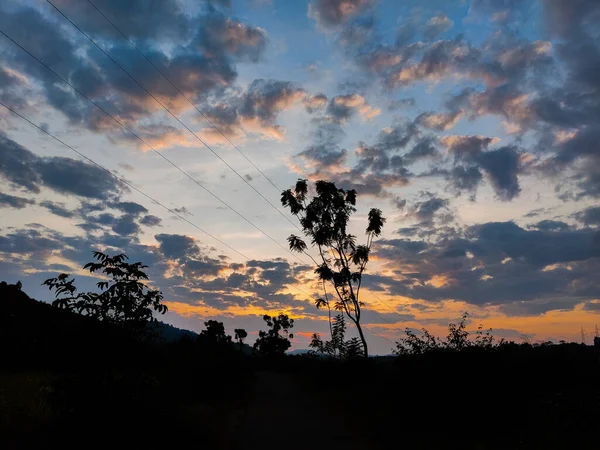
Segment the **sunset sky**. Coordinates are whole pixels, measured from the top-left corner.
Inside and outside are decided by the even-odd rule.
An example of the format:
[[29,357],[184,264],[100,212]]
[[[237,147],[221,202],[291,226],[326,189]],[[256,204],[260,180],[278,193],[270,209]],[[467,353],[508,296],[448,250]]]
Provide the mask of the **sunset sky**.
[[[130,0],[51,0],[0,1],[0,102],[39,126],[40,130],[0,105],[0,280],[22,281],[25,292],[39,300],[53,300],[42,281],[63,271],[76,275],[80,288],[93,290],[96,280],[81,270],[94,250],[125,254],[149,265],[151,284],[162,289],[169,309],[165,322],[199,332],[208,318],[223,321],[231,334],[234,328],[247,328],[250,344],[263,324],[262,314],[287,313],[296,320],[294,348],[306,348],[313,331],[327,335],[326,314],[313,306],[320,294],[309,257],[287,253],[286,237],[297,231],[296,220],[280,206],[280,193],[302,178],[333,181],[340,187],[358,190],[358,208],[350,229],[362,241],[369,208],[379,207],[387,219],[383,235],[376,241],[364,283],[364,321],[372,354],[387,354],[407,327],[443,335],[447,324],[468,311],[470,330],[481,323],[498,337],[518,340],[579,340],[582,326],[590,342],[600,309],[600,5],[597,0]],[[134,186],[138,192],[42,131],[48,132]]]

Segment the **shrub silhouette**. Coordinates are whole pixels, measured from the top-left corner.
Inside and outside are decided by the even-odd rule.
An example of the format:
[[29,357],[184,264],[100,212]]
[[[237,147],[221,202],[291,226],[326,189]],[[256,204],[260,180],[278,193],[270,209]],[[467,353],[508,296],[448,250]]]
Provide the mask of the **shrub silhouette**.
[[[495,347],[494,343],[495,339],[490,329],[484,332],[481,324],[475,333],[474,339],[471,339],[471,335],[466,329],[468,314],[465,313],[458,324],[450,323],[448,326],[448,334],[446,340],[443,341],[432,335],[425,327],[421,331],[422,336],[419,336],[413,331],[407,328],[405,332],[407,336],[396,343],[396,348],[391,351],[398,355],[419,355],[438,350],[443,350],[460,351],[471,348],[487,349],[491,349]],[[497,345],[504,345],[506,341],[500,340]]]
[[[332,283],[338,300],[333,304],[333,308],[344,313],[356,326],[361,340],[364,356],[368,358],[368,347],[361,325],[361,307],[365,305],[359,299],[363,273],[367,265],[373,239],[380,235],[385,221],[380,210],[376,208],[371,209],[368,215],[368,225],[366,229],[366,244],[356,245],[356,236],[348,233],[347,228],[350,217],[356,210],[356,190],[337,189],[333,182],[319,181],[315,183],[316,194],[309,203],[307,196],[308,192],[307,180],[298,180],[294,190],[289,189],[282,192],[281,201],[283,206],[289,208],[292,214],[299,218],[305,236],[310,239],[310,244],[318,249],[320,262],[313,260],[317,266],[315,270],[322,282],[325,297],[316,301],[317,308],[328,307],[330,328],[333,341],[333,332],[331,322],[331,306],[326,287],[326,283]],[[298,236],[292,235],[287,239],[291,250],[311,256],[307,251],[307,244]]]
[[154,312],[164,314],[168,310],[167,306],[161,303],[163,298],[162,293],[158,290],[152,290],[140,280],[148,280],[147,274],[142,270],[148,267],[140,262],[132,263],[126,263],[127,257],[124,253],[112,257],[100,252],[93,251],[94,261],[88,263],[83,267],[92,273],[100,272],[109,277],[110,281],[101,281],[97,283],[100,293],[88,292],[77,292],[74,278],[69,278],[68,274],[64,273],[54,278],[47,279],[43,284],[51,290],[55,290],[56,301],[52,302],[54,306],[72,311],[102,321],[120,325],[139,334],[148,331],[148,323],[155,321]]

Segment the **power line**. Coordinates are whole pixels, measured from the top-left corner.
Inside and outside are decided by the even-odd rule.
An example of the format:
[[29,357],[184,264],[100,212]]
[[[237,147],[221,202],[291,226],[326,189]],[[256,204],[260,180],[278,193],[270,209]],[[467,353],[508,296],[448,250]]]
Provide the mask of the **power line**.
[[[181,220],[187,223],[219,243],[242,257],[248,261],[252,259],[194,223],[175,211],[149,195],[134,185],[105,167],[90,158],[42,127],[36,124],[9,106],[0,101],[0,105],[30,124],[30,125],[49,136],[53,139],[65,146],[90,163],[109,174],[130,188],[134,190],[152,202],[160,206],[177,217]],[[308,293],[294,285],[290,284],[289,286],[310,297]],[[284,282],[285,280],[276,273],[273,273]]]
[[113,21],[110,20],[105,13],[100,10],[91,0],[87,1],[119,34],[125,38],[140,55],[153,67],[157,70],[160,74],[178,93],[182,95],[185,100],[216,130],[226,139],[229,144],[239,152],[280,194],[282,189],[275,184],[249,157],[230,140],[228,136],[221,131],[221,129],[212,122],[171,80],[171,79],[152,62],[147,55],[140,50],[131,39],[116,26]]
[[193,177],[161,152],[156,149],[132,130],[107,111],[101,106],[78,89],[71,83],[67,79],[63,77],[34,55],[28,50],[1,30],[0,33],[52,73],[76,92],[96,107],[116,123],[131,134],[141,142],[197,185],[203,189],[221,203],[236,214],[261,233],[285,251],[289,253],[302,263],[307,264],[303,260],[289,250],[239,212]]
[[253,190],[276,211],[293,226],[297,228],[299,227],[284,214],[271,202],[251,184],[236,170],[219,155],[201,138],[194,132],[174,114],[170,110],[136,79],[117,61],[111,56],[107,52],[57,7],[50,0],[46,0],[57,12],[69,22],[85,37],[97,48],[116,65],[134,82],[148,95],[152,98],[170,115],[207,148],[245,183]]
[[397,343],[380,334],[375,332],[368,328],[369,327],[364,326],[364,330],[365,329],[372,334],[393,344],[395,344]]

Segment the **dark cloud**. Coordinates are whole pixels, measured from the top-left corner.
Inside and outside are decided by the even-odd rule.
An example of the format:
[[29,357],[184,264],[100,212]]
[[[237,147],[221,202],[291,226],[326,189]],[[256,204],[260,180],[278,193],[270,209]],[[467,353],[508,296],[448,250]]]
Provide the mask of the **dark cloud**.
[[464,188],[473,192],[481,180],[481,169],[486,173],[497,197],[501,200],[508,201],[518,196],[521,190],[518,177],[521,170],[520,153],[516,147],[507,146],[492,150],[488,150],[489,145],[493,144],[495,140],[491,138],[480,136],[448,136],[441,139],[442,144],[446,147],[454,158],[455,166],[452,172],[446,173],[455,189]]
[[574,217],[580,222],[587,226],[600,226],[600,207],[589,207],[585,209],[574,214]]
[[572,227],[566,223],[561,221],[552,220],[546,219],[530,225],[528,225],[528,229],[536,229],[540,231],[569,231]]
[[584,31],[584,26],[588,23],[600,23],[600,6],[596,0],[578,0],[574,1],[562,0],[542,0],[543,11],[546,21],[547,31],[556,36],[563,37],[567,37],[578,34]]
[[313,145],[297,155],[300,156],[310,161],[316,162],[323,167],[339,167],[346,159],[348,152],[346,149],[341,149],[331,148],[324,144],[320,145]]
[[158,217],[153,215],[146,215],[140,219],[139,222],[142,226],[143,225],[151,227],[158,226],[160,225],[162,221],[163,220]]
[[21,197],[11,195],[0,192],[0,208],[9,208],[22,209],[29,205],[36,204],[33,200]]
[[135,216],[149,212],[144,206],[134,202],[117,202],[109,204],[109,206],[122,212],[128,214]]
[[61,217],[68,218],[72,218],[76,216],[75,212],[66,208],[64,203],[56,202],[46,200],[39,203],[39,205],[47,209],[51,213]]
[[35,165],[40,162],[40,158],[0,132],[0,175],[8,181],[12,186],[24,189],[34,193],[40,193],[40,185],[42,181],[39,172],[35,170]]
[[514,147],[503,147],[498,149],[482,153],[479,158],[479,162],[481,166],[486,172],[490,180],[496,194],[499,199],[507,201],[512,199],[519,195],[521,189],[519,184],[518,175],[520,167],[519,155]]
[[455,192],[459,193],[464,191],[469,192],[473,200],[474,200],[477,189],[483,179],[483,175],[478,167],[472,166],[467,167],[460,165],[453,168],[448,172],[446,173],[446,177],[449,181],[451,187]]
[[414,207],[414,211],[415,217],[419,220],[423,222],[430,222],[433,218],[436,213],[440,210],[447,207],[449,203],[447,199],[443,199],[438,197],[432,197],[424,201],[415,203]]
[[[150,4],[142,1],[137,0],[124,2],[119,0],[102,0],[93,2],[110,20],[126,32],[130,39],[154,40],[158,38],[173,40],[184,40],[190,36],[192,24],[186,15],[181,3],[175,0],[166,0]],[[91,5],[74,0],[57,0],[56,5],[68,15],[72,20],[98,37],[109,39],[117,39],[121,36],[114,29]]]
[[391,294],[432,301],[455,299],[481,305],[490,304],[508,305],[507,309],[519,307],[519,314],[538,313],[553,309],[568,308],[553,302],[557,297],[566,299],[569,310],[584,298],[597,298],[600,293],[600,284],[592,274],[600,268],[600,237],[597,232],[585,229],[535,230],[526,230],[511,222],[483,224],[467,228],[463,234],[452,238],[430,242],[406,240],[380,240],[375,245],[375,253],[389,270],[399,267],[396,277],[389,278],[371,275],[369,283],[386,287]]
[[0,176],[4,178],[13,186],[35,193],[40,193],[42,186],[66,195],[74,195],[87,198],[106,200],[119,194],[125,190],[124,185],[109,173],[98,167],[84,162],[64,157],[39,157],[19,144],[0,133]]
[[159,234],[154,237],[159,243],[159,248],[165,257],[173,259],[182,259],[200,257],[200,249],[194,238],[185,235],[167,234]]
[[111,229],[117,234],[123,236],[137,235],[140,231],[140,227],[136,222],[136,217],[132,215],[126,214],[114,220]]
[[316,21],[322,28],[335,28],[346,22],[359,14],[375,2],[373,0],[313,0],[309,5],[308,12],[308,16]]

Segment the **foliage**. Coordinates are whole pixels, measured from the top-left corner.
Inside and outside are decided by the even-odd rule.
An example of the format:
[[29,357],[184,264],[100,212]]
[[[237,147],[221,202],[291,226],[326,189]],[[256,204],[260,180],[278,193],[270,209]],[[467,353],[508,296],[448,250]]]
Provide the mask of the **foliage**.
[[148,280],[148,275],[142,270],[148,267],[140,262],[132,263],[125,262],[129,259],[125,254],[111,256],[95,251],[93,254],[95,261],[86,264],[84,268],[93,273],[99,272],[109,277],[109,281],[101,281],[96,284],[101,292],[78,292],[74,278],[69,278],[68,274],[64,273],[55,278],[48,279],[42,284],[55,291],[56,300],[52,302],[54,306],[88,316],[100,321],[118,324],[140,333],[147,328],[147,324],[156,320],[153,315],[154,311],[161,314],[167,313],[168,307],[162,303],[163,296],[159,290],[151,289],[141,281]]
[[[362,281],[362,277],[367,265],[373,239],[380,235],[385,221],[380,210],[375,208],[371,209],[368,215],[368,225],[366,229],[366,244],[357,245],[355,236],[349,233],[347,229],[351,215],[356,211],[356,190],[338,189],[332,182],[320,181],[315,182],[316,195],[309,202],[307,180],[298,180],[294,190],[289,189],[282,192],[281,201],[283,206],[289,208],[292,214],[299,218],[303,231],[312,246],[318,249],[319,261],[313,260],[317,266],[315,270],[323,284],[325,298],[316,300],[316,308],[327,307],[330,313],[332,306],[335,310],[344,312],[357,328],[363,348],[364,356],[368,357],[368,349],[361,325],[361,307],[365,305],[359,298]],[[311,256],[307,251],[308,245],[300,236],[292,235],[287,239],[291,250]],[[331,304],[326,289],[326,283],[332,284],[338,300]]]
[[226,335],[225,331],[224,324],[215,320],[209,320],[204,323],[206,329],[201,331],[198,337],[199,342],[203,344],[220,346],[224,345],[228,345],[232,343],[232,339],[231,336]]
[[332,323],[332,339],[328,341],[323,341],[318,333],[313,334],[311,342],[309,346],[314,353],[318,353],[322,356],[326,356],[333,359],[345,360],[355,358],[362,353],[362,345],[359,339],[355,337],[347,341],[345,339],[346,325],[344,315],[338,313]]
[[248,334],[245,329],[234,329],[234,337],[236,341],[239,345],[240,349],[243,347],[244,341],[247,337]]
[[263,319],[269,328],[267,331],[259,331],[259,336],[254,345],[255,352],[262,356],[273,357],[282,356],[290,347],[293,334],[288,331],[293,328],[294,320],[282,313],[277,317],[272,317],[264,314]]
[[[450,323],[448,327],[448,334],[445,342],[432,335],[425,327],[421,331],[421,336],[419,336],[413,331],[407,328],[405,332],[407,337],[396,343],[396,348],[392,351],[398,355],[410,354],[415,355],[419,355],[438,350],[446,350],[459,351],[471,348],[490,349],[494,348],[494,337],[491,329],[484,332],[481,324],[475,333],[474,339],[471,339],[470,333],[466,330],[468,314],[465,313],[458,324]],[[505,343],[502,339],[498,345]]]

